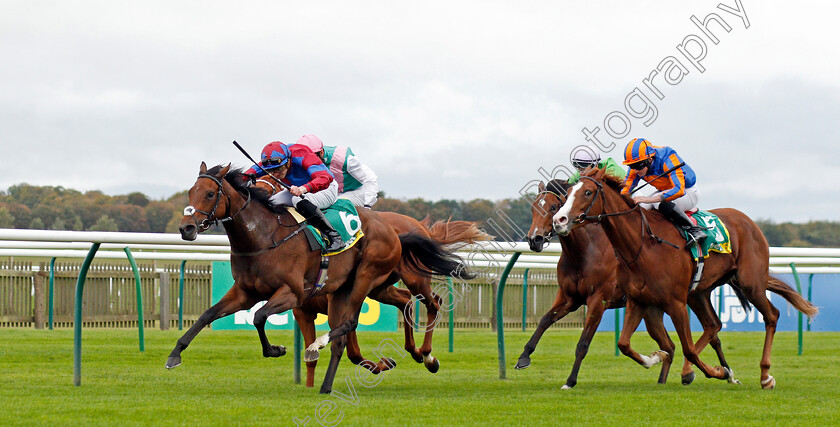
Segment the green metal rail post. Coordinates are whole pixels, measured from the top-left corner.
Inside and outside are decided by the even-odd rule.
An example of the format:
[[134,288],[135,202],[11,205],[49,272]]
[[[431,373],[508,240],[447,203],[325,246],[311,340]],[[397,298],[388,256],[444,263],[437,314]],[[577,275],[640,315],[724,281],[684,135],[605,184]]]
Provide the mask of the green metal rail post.
[[506,377],[505,355],[504,336],[503,303],[504,288],[506,283],[507,278],[515,263],[521,255],[521,252],[514,252],[503,272],[500,280],[496,297],[496,310],[497,332],[499,367],[499,375],[500,379],[505,379]]
[[144,352],[144,320],[143,313],[142,290],[140,277],[137,265],[129,247],[125,247],[124,249],[133,272],[135,278],[136,296],[137,301],[138,323],[139,351]]
[[184,296],[185,272],[185,268],[186,260],[182,260],[180,268],[179,294],[178,329],[181,330],[183,329],[183,318]]
[[621,320],[620,322],[621,313],[622,309],[620,307],[615,309],[615,338],[614,342],[615,352],[615,356],[619,356],[620,352],[618,346],[618,340],[619,342],[621,327],[620,329]]
[[295,384],[301,384],[301,358],[302,336],[301,331],[297,322],[295,320],[294,329],[293,347],[294,355],[294,380]]
[[454,305],[453,288],[453,284],[451,276],[447,277],[449,294],[449,307],[450,309],[448,314],[449,316],[449,323],[448,327],[449,331],[449,351],[451,354],[454,350]]
[[54,289],[55,269],[55,265],[56,257],[52,257],[50,263],[49,289],[48,302],[48,326],[49,330],[53,330],[54,324]]
[[524,272],[523,279],[523,288],[522,311],[522,331],[525,332],[526,330],[527,308],[528,277],[530,269],[526,268]]
[[[803,324],[802,313],[798,311],[798,355],[802,355],[803,351]],[[790,263],[791,270],[794,276],[797,288],[797,292],[801,295],[802,293],[800,281],[798,273],[796,269],[795,263]]]
[[[807,300],[812,303],[812,285],[814,276],[813,272],[809,277],[808,293]],[[811,330],[811,322],[809,321],[806,326],[806,330],[810,332]]]
[[83,263],[76,283],[74,307],[74,386],[80,386],[81,382],[81,343],[82,321],[82,309],[83,291],[86,278],[89,267],[93,259],[101,244],[102,243],[93,243]]

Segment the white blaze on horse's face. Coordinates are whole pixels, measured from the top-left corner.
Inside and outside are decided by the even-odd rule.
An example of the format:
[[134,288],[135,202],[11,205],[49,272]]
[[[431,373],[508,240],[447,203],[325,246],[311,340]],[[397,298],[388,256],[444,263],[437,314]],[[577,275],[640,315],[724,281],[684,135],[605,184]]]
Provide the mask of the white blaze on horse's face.
[[571,209],[574,204],[576,194],[583,184],[582,182],[577,182],[568,192],[567,198],[566,202],[553,217],[554,228],[557,233],[564,236],[569,234],[571,224],[568,216]]

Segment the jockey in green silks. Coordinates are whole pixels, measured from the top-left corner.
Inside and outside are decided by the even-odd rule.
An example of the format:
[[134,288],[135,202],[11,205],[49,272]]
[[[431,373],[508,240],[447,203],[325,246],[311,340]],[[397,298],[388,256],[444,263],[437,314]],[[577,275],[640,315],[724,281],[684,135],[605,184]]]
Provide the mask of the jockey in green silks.
[[625,169],[610,157],[602,161],[600,151],[597,147],[589,145],[583,145],[576,148],[572,154],[572,163],[576,171],[568,180],[568,185],[575,185],[580,179],[580,174],[594,167],[595,168],[605,169],[607,174],[611,175],[623,181],[626,176]]

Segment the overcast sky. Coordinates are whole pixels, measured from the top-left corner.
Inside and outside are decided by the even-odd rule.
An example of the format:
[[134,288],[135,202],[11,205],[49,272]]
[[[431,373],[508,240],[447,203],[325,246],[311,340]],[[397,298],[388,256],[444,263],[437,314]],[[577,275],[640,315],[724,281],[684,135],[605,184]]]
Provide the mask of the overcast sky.
[[[840,145],[835,127],[840,123],[840,31],[837,2],[725,1],[655,1],[443,1],[405,2],[383,1],[256,1],[30,2],[0,0],[0,142],[2,149],[1,190],[22,182],[120,194],[137,191],[162,199],[193,185],[201,162],[248,164],[231,143],[235,139],[255,155],[273,139],[291,143],[304,133],[315,133],[328,145],[348,145],[378,174],[381,188],[389,197],[437,199],[512,198],[543,170],[569,164],[569,151],[586,141],[581,129],[599,127],[601,141],[619,148],[605,154],[620,158],[622,148],[632,137],[646,137],[656,144],[673,146],[698,174],[702,208],[735,207],[753,217],[783,221],[839,220]],[[656,109],[656,117],[633,118],[624,100],[636,87]],[[606,133],[604,120],[614,110],[630,119],[626,137],[612,138]],[[703,19],[715,12],[732,30],[708,23],[716,45],[689,18]],[[683,71],[671,62],[671,83],[652,73],[669,55],[681,63]],[[697,67],[684,56],[700,54],[698,39],[707,47]],[[623,124],[615,114],[609,123],[620,136]],[[642,112],[643,100],[636,96],[629,106]],[[690,35],[687,46],[685,55],[676,48]],[[642,81],[647,78],[659,91],[660,98]]]

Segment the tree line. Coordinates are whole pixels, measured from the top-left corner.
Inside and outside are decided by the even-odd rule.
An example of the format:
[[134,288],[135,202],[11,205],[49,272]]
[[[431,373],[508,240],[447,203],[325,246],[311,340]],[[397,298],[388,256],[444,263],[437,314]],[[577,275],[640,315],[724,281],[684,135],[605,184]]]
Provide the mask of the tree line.
[[[38,186],[19,184],[0,192],[0,228],[70,230],[176,233],[183,214],[183,209],[188,203],[187,191],[179,192],[166,199],[153,200],[140,192],[133,192],[126,195],[109,196],[99,191],[82,192],[58,186]],[[530,227],[532,195],[495,201],[486,199],[428,201],[421,198],[405,199],[391,198],[382,193],[374,210],[397,212],[419,220],[429,216],[433,221],[450,219],[481,222],[484,230],[502,240],[523,240]],[[826,221],[812,221],[805,223],[778,223],[768,220],[758,220],[758,224],[771,246],[840,247],[840,222]],[[209,232],[223,233],[222,228],[216,227]]]

